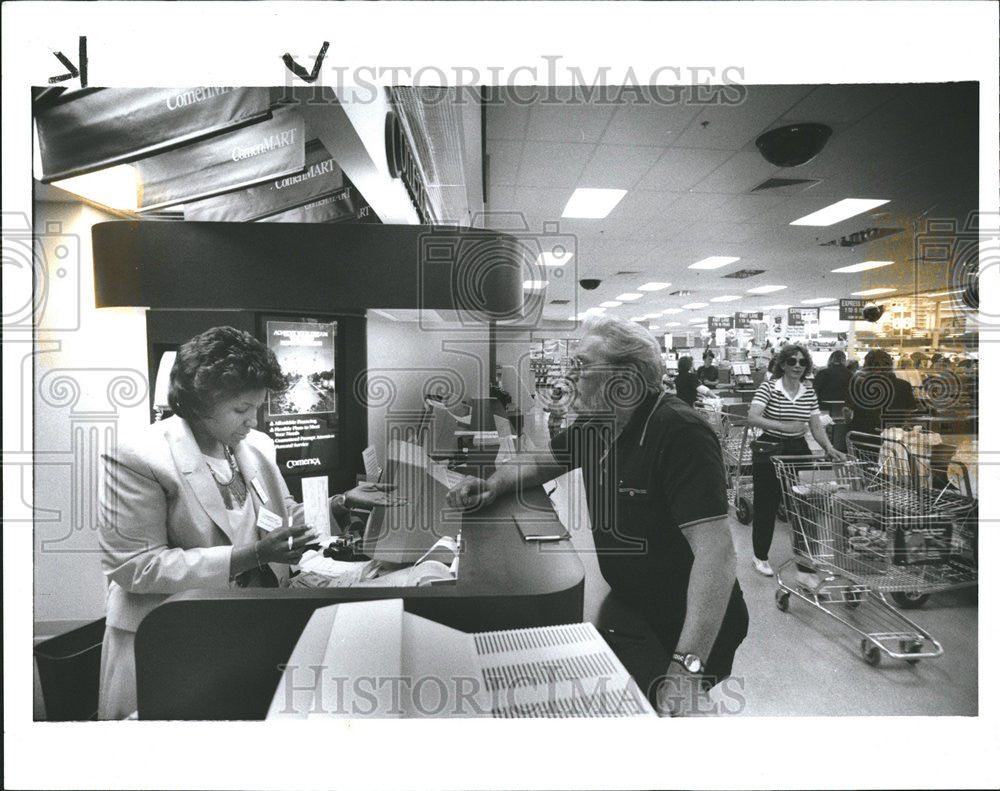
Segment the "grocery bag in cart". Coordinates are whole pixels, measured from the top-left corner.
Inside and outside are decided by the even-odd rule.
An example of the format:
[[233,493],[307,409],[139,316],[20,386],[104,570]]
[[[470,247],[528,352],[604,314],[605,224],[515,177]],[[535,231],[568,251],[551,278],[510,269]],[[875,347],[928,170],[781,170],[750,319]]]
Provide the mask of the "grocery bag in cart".
[[883,497],[878,493],[847,490],[835,492],[831,499],[833,516],[836,565],[849,574],[879,574],[888,567],[890,538]]
[[820,563],[829,563],[835,560],[834,526],[831,520],[832,515],[829,506],[831,494],[837,490],[838,484],[831,480],[823,480],[821,476],[810,476],[811,470],[800,473],[799,479],[792,485],[788,499],[788,509],[792,527],[793,549],[798,556]]

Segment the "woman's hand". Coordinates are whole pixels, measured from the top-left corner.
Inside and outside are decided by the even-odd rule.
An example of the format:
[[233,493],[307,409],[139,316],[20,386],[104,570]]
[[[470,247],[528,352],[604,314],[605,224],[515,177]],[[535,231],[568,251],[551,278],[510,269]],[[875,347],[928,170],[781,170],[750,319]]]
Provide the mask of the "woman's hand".
[[256,554],[260,564],[269,563],[297,564],[308,545],[320,536],[311,527],[304,525],[294,525],[294,526],[278,528],[270,532],[258,541],[256,545]]
[[496,499],[497,494],[495,488],[486,480],[480,478],[468,477],[449,491],[446,498],[447,504],[452,507],[467,509],[481,504],[488,505]]
[[841,451],[831,447],[831,448],[826,449],[827,456],[837,461],[845,461],[848,459],[848,455]]

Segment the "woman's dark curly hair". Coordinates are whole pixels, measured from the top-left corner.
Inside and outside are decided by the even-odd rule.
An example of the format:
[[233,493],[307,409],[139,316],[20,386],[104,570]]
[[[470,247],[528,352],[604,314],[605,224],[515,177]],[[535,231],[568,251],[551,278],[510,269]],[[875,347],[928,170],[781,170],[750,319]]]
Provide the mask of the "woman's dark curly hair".
[[180,348],[170,374],[168,403],[174,413],[188,420],[194,419],[210,411],[213,405],[226,398],[248,391],[265,389],[275,393],[284,389],[286,381],[274,353],[249,333],[229,326],[210,329],[184,343]]
[[783,347],[772,361],[773,367],[772,375],[774,379],[781,378],[784,374],[784,365],[790,359],[796,357],[801,357],[806,360],[806,365],[802,375],[805,376],[811,373],[813,369],[813,364],[811,356],[808,351],[803,345],[795,344],[790,344]]
[[689,356],[685,355],[680,358],[678,362],[678,369],[679,373],[686,373],[691,371],[693,367],[693,359]]

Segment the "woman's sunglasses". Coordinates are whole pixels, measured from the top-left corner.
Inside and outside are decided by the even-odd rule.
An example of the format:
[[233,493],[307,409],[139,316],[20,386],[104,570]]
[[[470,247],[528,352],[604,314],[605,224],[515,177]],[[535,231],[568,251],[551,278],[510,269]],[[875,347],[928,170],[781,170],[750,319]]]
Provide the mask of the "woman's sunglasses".
[[803,367],[807,366],[807,362],[804,358],[788,358],[784,363],[785,366]]

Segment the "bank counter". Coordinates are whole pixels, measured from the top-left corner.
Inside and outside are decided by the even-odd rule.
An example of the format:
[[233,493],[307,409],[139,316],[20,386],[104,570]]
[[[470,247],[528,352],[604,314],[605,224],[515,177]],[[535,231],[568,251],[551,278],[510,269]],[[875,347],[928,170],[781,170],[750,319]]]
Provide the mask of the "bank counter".
[[512,517],[530,515],[533,520],[551,520],[556,533],[560,524],[542,488],[533,489],[520,495],[500,498],[489,507],[463,515],[460,570],[456,584],[406,588],[238,589],[227,591],[190,591],[174,595],[152,611],[140,624],[135,640],[139,719],[210,720],[264,719],[282,671],[313,610],[335,603],[384,598],[403,598],[406,611],[467,632],[574,623],[583,620],[584,568],[570,542],[524,542]]

